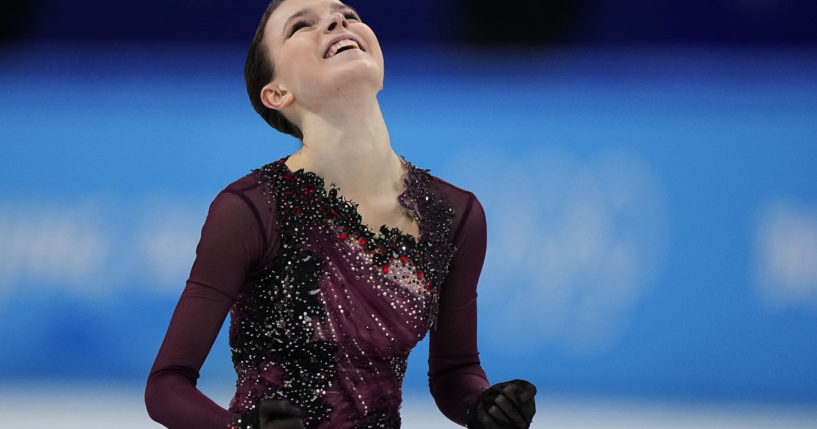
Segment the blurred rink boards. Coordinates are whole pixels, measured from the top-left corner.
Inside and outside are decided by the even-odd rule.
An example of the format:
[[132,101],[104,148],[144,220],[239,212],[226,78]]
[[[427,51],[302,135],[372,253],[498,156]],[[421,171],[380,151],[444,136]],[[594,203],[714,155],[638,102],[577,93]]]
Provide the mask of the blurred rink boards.
[[[537,395],[537,413],[530,428],[595,429],[656,428],[669,429],[755,429],[778,428],[804,429],[816,427],[817,411],[814,407],[770,406],[730,406],[695,403],[666,402],[578,398],[558,398]],[[81,388],[74,386],[64,386],[56,389],[52,388],[0,394],[0,412],[3,423],[9,427],[24,427],[42,429],[58,427],[67,429],[102,428],[134,429],[163,427],[149,419],[143,407],[139,407],[142,392],[134,389],[112,389],[107,387]],[[461,427],[443,418],[430,397],[410,394],[405,397],[401,412],[404,428],[453,429]],[[212,396],[222,404],[229,400],[230,393]],[[43,412],[42,403],[50,403],[48,412]]]
[[[656,428],[667,429],[753,429],[782,428],[803,429],[816,427],[817,413],[814,408],[769,406],[753,407],[655,402],[564,398],[551,398],[538,395],[536,405],[537,413],[530,428],[595,429]],[[134,390],[120,390],[103,387],[84,389],[69,386],[55,391],[51,389],[12,394],[0,393],[0,411],[3,423],[9,427],[85,429],[114,427],[121,429],[158,428],[162,426],[150,420],[142,407],[138,407],[142,392]],[[401,412],[404,428],[453,429],[461,427],[447,420],[438,411],[428,396],[406,395]],[[48,412],[43,412],[42,403],[50,404]],[[229,394],[220,399],[228,400]]]
[[[611,48],[475,50],[386,45],[386,86],[380,97],[395,151],[422,169],[476,194],[486,211],[489,243],[479,288],[481,361],[492,382],[525,377],[539,386],[535,428],[817,428],[817,66],[817,52],[810,48]],[[271,131],[249,106],[242,80],[244,46],[29,44],[0,49],[0,420],[4,427],[156,427],[146,416],[141,396],[144,382],[192,263],[200,229],[211,199],[231,181],[299,149],[296,141]],[[412,354],[405,383],[404,427],[453,427],[436,409],[427,392],[425,341]],[[234,380],[224,331],[202,370],[200,388],[226,406]]]

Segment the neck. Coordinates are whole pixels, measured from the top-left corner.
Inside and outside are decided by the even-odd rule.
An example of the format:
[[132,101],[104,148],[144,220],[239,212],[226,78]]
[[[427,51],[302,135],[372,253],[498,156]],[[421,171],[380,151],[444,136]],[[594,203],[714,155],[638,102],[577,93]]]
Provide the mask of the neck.
[[369,102],[352,103],[349,98],[342,97],[342,105],[333,106],[324,104],[320,112],[302,114],[301,124],[304,135],[304,144],[301,150],[292,155],[286,164],[292,169],[302,168],[313,172],[324,178],[328,187],[330,183],[335,183],[347,197],[354,196],[377,196],[399,192],[402,186],[401,180],[403,169],[401,162],[391,147],[388,132],[376,97],[371,97]]

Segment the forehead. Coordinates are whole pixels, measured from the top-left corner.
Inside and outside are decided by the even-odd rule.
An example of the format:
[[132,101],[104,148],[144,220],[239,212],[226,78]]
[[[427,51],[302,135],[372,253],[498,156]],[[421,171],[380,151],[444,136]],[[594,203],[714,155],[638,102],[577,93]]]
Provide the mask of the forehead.
[[289,19],[294,15],[301,13],[313,11],[318,13],[329,10],[328,11],[348,8],[348,6],[337,0],[286,0],[278,6],[270,16],[265,29],[265,36],[270,36],[274,37],[284,31],[284,26]]

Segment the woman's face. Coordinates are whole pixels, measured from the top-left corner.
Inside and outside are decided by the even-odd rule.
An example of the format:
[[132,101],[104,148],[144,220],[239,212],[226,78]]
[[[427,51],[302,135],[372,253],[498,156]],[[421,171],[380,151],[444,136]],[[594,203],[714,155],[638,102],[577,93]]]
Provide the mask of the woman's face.
[[275,69],[274,83],[288,90],[300,104],[308,106],[349,88],[371,87],[375,93],[383,87],[383,56],[377,39],[371,28],[364,24],[353,9],[337,0],[287,0],[278,7],[269,18],[264,35],[267,50]]

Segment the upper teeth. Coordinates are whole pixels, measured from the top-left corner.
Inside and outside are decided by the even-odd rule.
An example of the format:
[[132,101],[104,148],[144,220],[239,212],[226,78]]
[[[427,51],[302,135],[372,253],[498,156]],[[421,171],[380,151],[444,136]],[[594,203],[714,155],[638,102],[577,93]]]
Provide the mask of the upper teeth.
[[349,47],[350,46],[356,49],[359,49],[359,46],[357,42],[351,39],[344,39],[337,42],[330,47],[327,57],[332,57],[337,54],[339,50],[345,47]]

